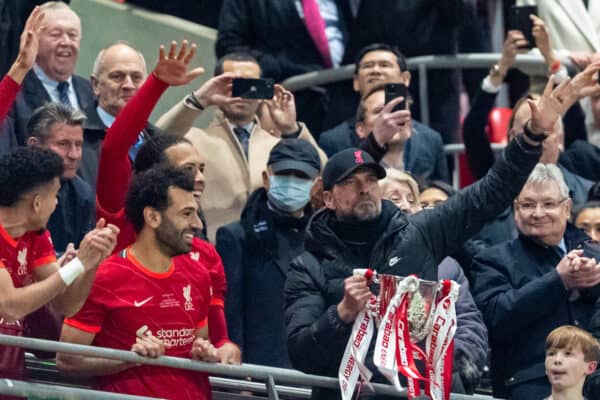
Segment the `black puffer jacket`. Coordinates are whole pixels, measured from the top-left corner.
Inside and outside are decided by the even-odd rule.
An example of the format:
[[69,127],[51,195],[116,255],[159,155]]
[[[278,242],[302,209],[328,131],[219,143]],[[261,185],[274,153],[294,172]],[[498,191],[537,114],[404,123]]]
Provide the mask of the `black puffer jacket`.
[[[510,144],[486,177],[435,208],[407,217],[391,203],[383,200],[382,213],[388,220],[384,234],[377,240],[371,251],[369,266],[381,273],[405,276],[414,272],[425,279],[437,280],[437,266],[443,258],[456,250],[488,221],[505,209],[518,194],[539,158],[541,149],[529,146],[519,138]],[[307,228],[306,251],[292,262],[285,287],[288,348],[293,366],[308,373],[332,376],[337,376],[337,372],[351,329],[351,324],[346,324],[338,318],[336,307],[343,297],[343,280],[352,274],[352,269],[367,267],[358,264],[352,250],[338,236],[332,227],[336,215],[330,210],[324,209],[314,215]],[[313,390],[313,399],[332,399],[340,396],[333,391]],[[382,380],[376,373],[374,380]]]

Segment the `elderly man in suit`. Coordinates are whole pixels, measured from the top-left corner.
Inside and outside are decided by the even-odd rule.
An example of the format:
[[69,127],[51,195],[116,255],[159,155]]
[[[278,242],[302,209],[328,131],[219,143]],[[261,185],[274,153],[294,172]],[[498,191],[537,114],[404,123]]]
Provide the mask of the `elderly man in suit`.
[[[100,150],[107,130],[114,122],[118,114],[128,101],[135,95],[147,76],[147,70],[145,60],[142,53],[130,43],[122,41],[118,41],[107,46],[99,52],[94,64],[91,79],[94,93],[97,97],[97,101],[91,103],[84,112],[88,118],[84,127],[84,137],[82,162],[78,173],[92,188],[96,188],[97,173],[100,155]],[[129,149],[129,158],[134,161],[138,149],[144,141],[159,134],[160,130],[151,124],[147,124],[139,134],[137,142]]]
[[[158,127],[172,133],[185,134],[205,160],[206,165],[204,173],[206,180],[202,203],[208,225],[209,237],[212,237],[217,228],[237,220],[251,192],[262,186],[262,172],[266,166],[270,151],[279,142],[280,138],[300,138],[311,142],[319,152],[322,164],[328,158],[319,148],[305,125],[297,121],[293,94],[276,84],[274,100],[267,101],[268,106],[265,112],[269,114],[274,126],[274,131],[268,131],[262,126],[257,114],[260,104],[259,100],[232,98],[229,86],[233,77],[254,78],[261,78],[261,69],[256,59],[246,53],[233,53],[220,59],[215,69],[215,77],[208,81],[161,117],[157,123]],[[214,104],[219,108],[212,123],[204,130],[192,127],[192,123],[201,113],[203,109]],[[206,94],[213,91],[212,86],[221,86],[221,95],[211,97]]]
[[[64,3],[56,1],[45,2],[40,8],[45,16],[45,29],[39,33],[39,49],[34,67],[28,74],[23,82],[23,88],[16,100],[2,128],[4,135],[10,135],[12,144],[24,145],[27,137],[26,124],[33,111],[47,102],[59,102],[74,108],[84,110],[93,99],[93,93],[89,81],[74,74],[80,47],[81,33],[81,24],[78,15]],[[5,152],[11,149],[1,149]]]

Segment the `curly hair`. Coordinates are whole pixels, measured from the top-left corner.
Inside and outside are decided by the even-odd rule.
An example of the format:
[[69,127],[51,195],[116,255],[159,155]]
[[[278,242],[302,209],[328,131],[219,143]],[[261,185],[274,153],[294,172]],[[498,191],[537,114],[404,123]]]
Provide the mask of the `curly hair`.
[[165,165],[160,165],[143,172],[136,174],[133,178],[127,194],[125,208],[126,216],[133,226],[137,233],[143,228],[145,222],[143,213],[144,207],[151,207],[157,211],[161,212],[167,209],[171,203],[168,193],[169,187],[176,187],[190,192],[193,190],[194,182],[193,176],[186,170]]
[[171,147],[181,143],[185,143],[192,144],[189,140],[183,137],[179,137],[169,133],[163,133],[145,142],[140,148],[136,156],[134,163],[134,169],[136,173],[142,172],[147,170],[158,164],[167,163],[169,161],[165,153],[166,150]]
[[9,207],[13,206],[21,199],[23,195],[39,187],[49,183],[55,178],[62,176],[63,172],[63,161],[61,157],[52,151],[33,147],[24,147],[0,158],[0,206]]

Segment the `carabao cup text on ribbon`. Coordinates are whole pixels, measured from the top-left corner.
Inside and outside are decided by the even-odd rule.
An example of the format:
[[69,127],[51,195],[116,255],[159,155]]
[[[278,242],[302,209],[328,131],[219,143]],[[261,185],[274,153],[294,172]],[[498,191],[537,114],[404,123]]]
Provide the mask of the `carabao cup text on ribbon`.
[[[346,346],[338,374],[342,396],[343,400],[351,400],[360,375],[367,384],[370,381],[372,374],[364,364],[365,359],[371,342],[374,331],[374,314],[368,306],[358,314],[353,326],[352,332]],[[353,274],[364,276],[369,280],[376,274],[371,269],[355,269]],[[371,305],[375,300],[374,295],[371,300]]]

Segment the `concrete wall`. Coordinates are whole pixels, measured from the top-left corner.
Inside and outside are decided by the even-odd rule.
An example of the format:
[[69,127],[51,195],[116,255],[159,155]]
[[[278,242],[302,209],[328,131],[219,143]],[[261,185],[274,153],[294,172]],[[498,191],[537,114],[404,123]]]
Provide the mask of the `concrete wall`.
[[[180,42],[185,39],[198,44],[198,50],[191,65],[205,67],[206,73],[187,86],[170,88],[163,96],[151,116],[151,122],[155,121],[165,112],[186,94],[190,92],[211,76],[215,61],[214,50],[214,44],[216,37],[216,31],[175,17],[155,13],[131,6],[117,3],[112,0],[72,0],[71,5],[81,18],[83,35],[77,70],[78,75],[89,77],[97,54],[105,45],[118,40],[127,40],[140,49],[145,56],[149,71],[153,68],[158,56],[158,48],[161,43],[167,45],[173,40]],[[210,119],[212,113],[205,114],[195,122],[197,126],[206,126]]]

